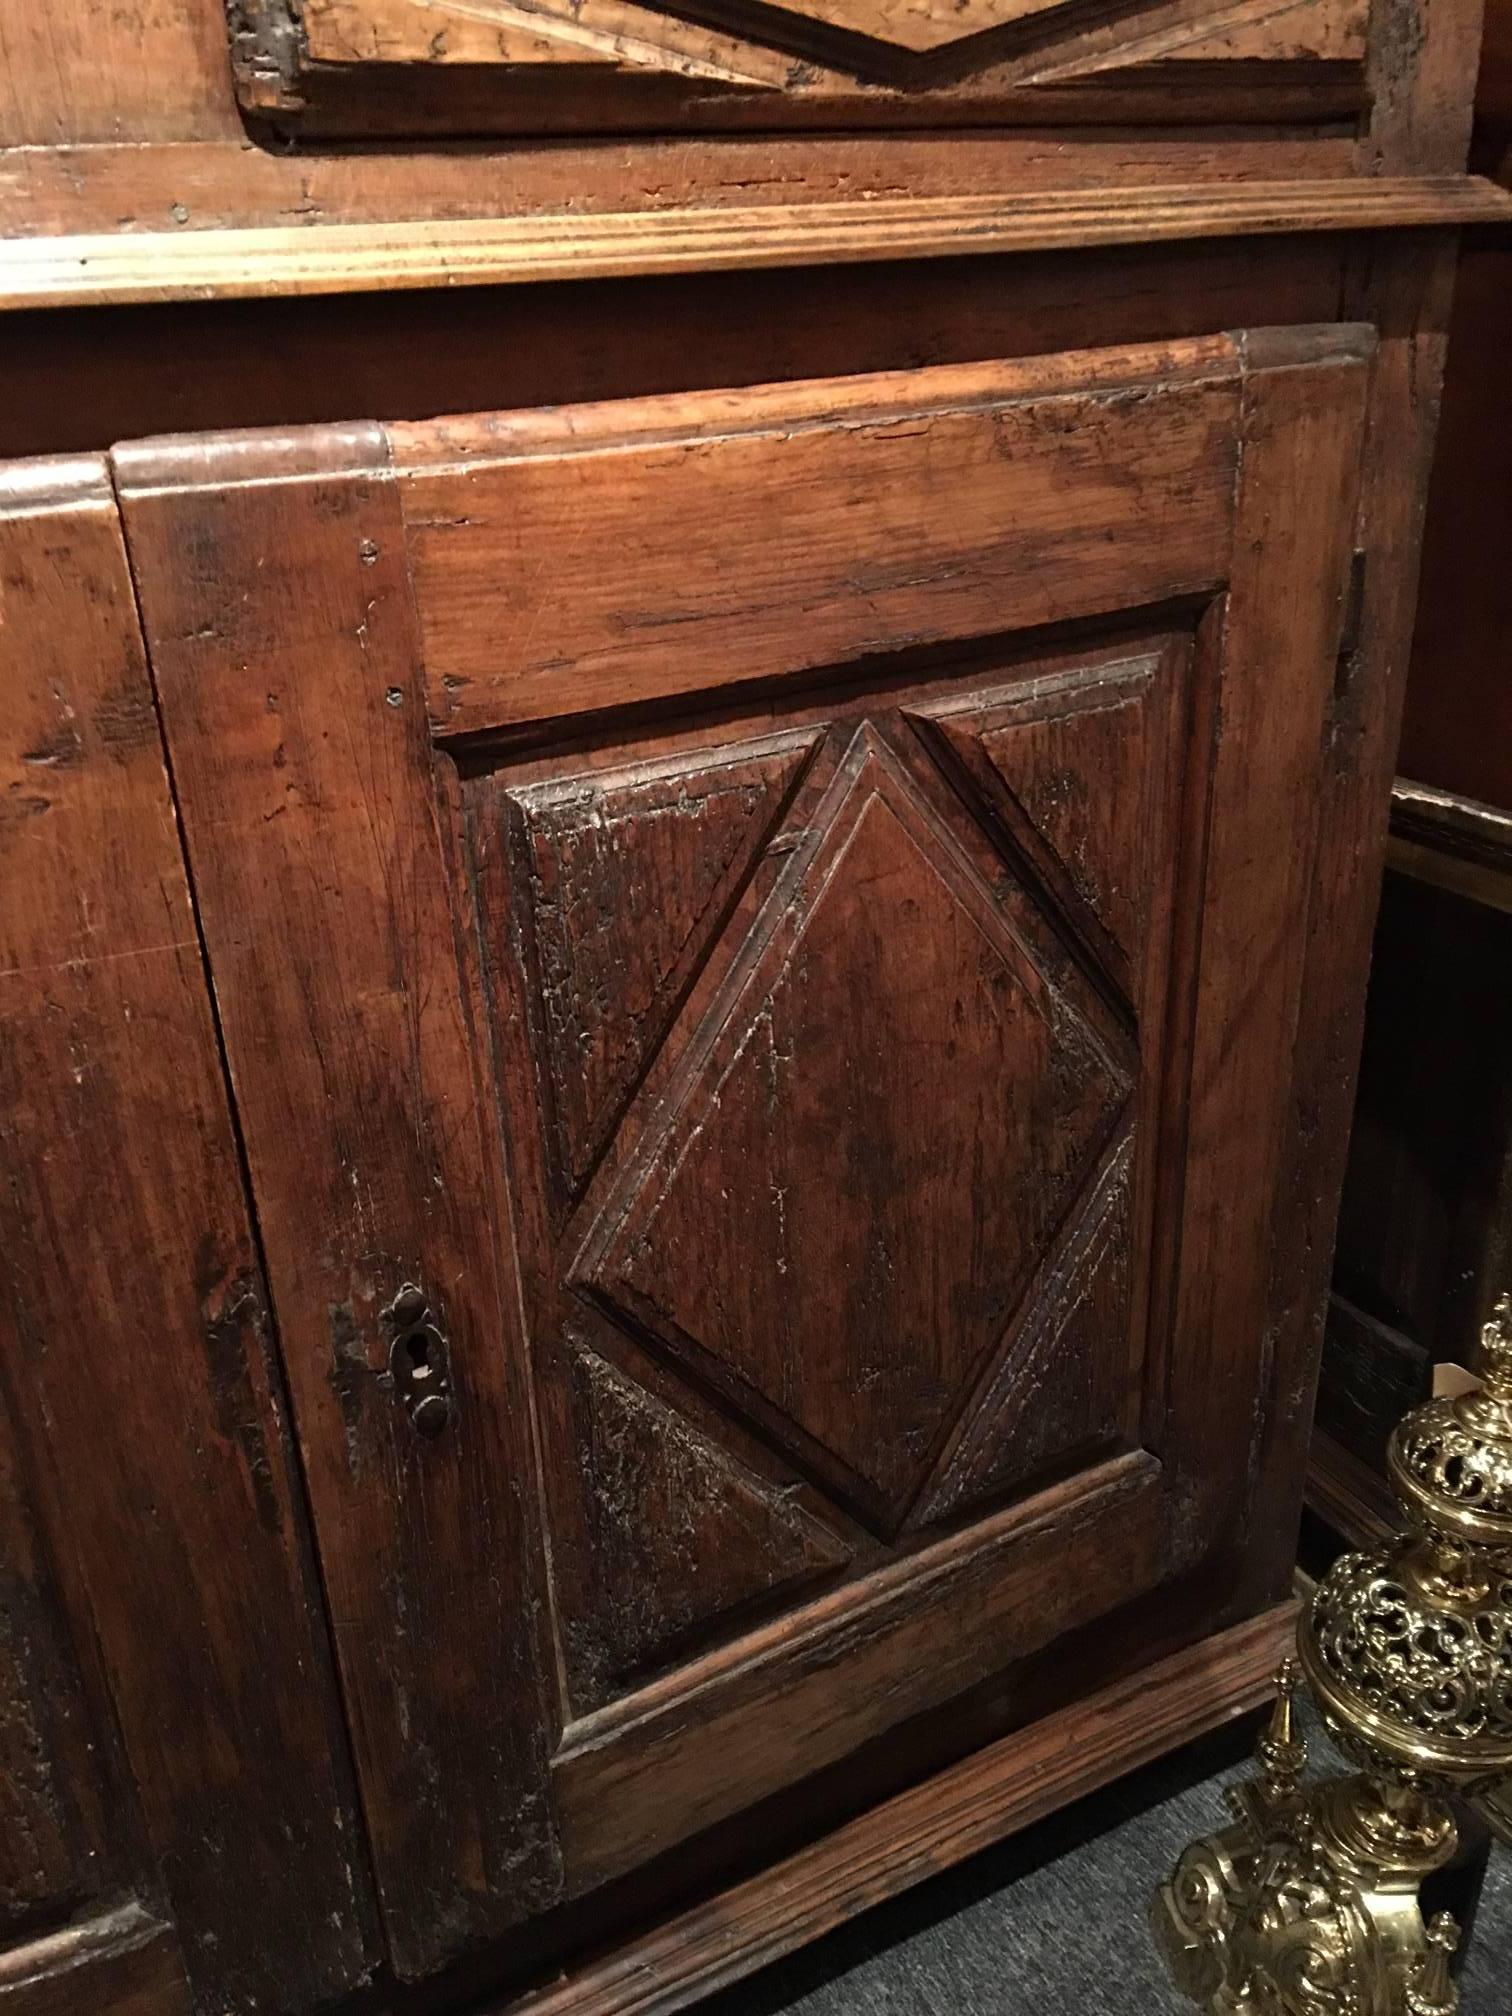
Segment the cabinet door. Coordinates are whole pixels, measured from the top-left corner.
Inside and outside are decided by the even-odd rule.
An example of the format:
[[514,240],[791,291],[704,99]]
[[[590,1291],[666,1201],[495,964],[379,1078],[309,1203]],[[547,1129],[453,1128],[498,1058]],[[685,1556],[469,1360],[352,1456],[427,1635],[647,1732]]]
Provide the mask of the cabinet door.
[[1369,333],[1329,328],[430,423],[153,443],[118,453],[118,471],[295,1408],[390,1939],[405,1973],[632,1868],[1205,1563],[1216,1598],[1291,1536],[1247,1533],[1265,1393],[1270,1236],[1296,1014],[1316,798],[1350,543]]

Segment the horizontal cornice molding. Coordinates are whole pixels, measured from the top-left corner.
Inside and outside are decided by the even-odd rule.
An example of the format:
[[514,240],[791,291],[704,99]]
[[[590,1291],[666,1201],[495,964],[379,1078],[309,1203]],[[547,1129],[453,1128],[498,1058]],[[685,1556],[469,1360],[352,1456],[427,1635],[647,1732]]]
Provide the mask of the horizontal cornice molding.
[[278,297],[977,255],[1237,236],[1451,226],[1512,221],[1512,195],[1481,177],[1345,178],[1011,193],[659,211],[97,234],[16,240],[0,248],[0,309]]

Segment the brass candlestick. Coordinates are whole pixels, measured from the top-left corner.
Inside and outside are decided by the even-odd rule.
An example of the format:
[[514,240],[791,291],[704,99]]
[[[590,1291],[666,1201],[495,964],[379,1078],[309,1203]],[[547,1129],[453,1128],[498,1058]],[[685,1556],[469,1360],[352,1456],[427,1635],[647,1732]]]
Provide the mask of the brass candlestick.
[[[1379,1549],[1341,1556],[1316,1591],[1299,1628],[1299,1659],[1282,1666],[1275,1712],[1259,1748],[1260,1776],[1228,1794],[1236,1822],[1189,1847],[1160,1893],[1155,1921],[1180,1992],[1216,2016],[1453,2016],[1460,2006],[1449,1965],[1459,1931],[1447,1913],[1424,1922],[1421,1887],[1454,1857],[1459,1839],[1450,1795],[1476,1796],[1512,1778],[1512,1297],[1503,1294],[1481,1335],[1479,1391],[1419,1405],[1400,1422],[1388,1449],[1388,1476],[1405,1515],[1404,1530]],[[1351,1775],[1305,1786],[1306,1751],[1295,1730],[1294,1696],[1304,1676],[1331,1738],[1358,1769]]]

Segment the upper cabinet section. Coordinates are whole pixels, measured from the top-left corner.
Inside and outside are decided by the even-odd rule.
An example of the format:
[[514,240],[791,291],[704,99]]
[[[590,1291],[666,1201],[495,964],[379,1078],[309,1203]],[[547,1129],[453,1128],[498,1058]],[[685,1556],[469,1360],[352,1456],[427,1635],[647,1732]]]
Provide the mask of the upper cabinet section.
[[242,109],[291,131],[313,134],[533,133],[1013,124],[1326,124],[1353,120],[1364,108],[1368,0],[673,0],[666,5],[620,0],[235,0],[230,10],[233,72]]

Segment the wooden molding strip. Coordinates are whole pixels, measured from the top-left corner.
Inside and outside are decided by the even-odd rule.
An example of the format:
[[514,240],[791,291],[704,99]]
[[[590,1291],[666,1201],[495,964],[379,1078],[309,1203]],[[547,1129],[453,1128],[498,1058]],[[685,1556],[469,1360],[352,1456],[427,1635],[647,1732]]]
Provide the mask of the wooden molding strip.
[[151,1915],[134,1899],[114,1908],[0,1953],[0,2009],[8,2016],[124,2016],[190,2016],[190,1998],[176,1937],[170,1927]]
[[809,1847],[587,1964],[569,1977],[494,2008],[496,2016],[666,2016],[773,1962],[877,1904],[985,1849],[1078,1797],[1265,1702],[1276,1666],[1294,1644],[1297,1604],[1290,1601],[1164,1660],[986,1748],[846,1824]]
[[1512,812],[1398,776],[1393,789],[1387,865],[1398,872],[1495,909],[1512,913]]
[[659,212],[96,234],[13,241],[0,248],[0,309],[300,295],[969,255],[1229,236],[1361,230],[1512,221],[1512,195],[1481,177],[1319,179],[992,194]]

